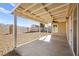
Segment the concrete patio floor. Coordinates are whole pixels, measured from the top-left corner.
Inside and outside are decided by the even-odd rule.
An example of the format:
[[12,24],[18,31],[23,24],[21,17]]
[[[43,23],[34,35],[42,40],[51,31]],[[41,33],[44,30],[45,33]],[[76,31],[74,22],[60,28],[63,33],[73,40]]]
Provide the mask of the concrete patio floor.
[[[36,40],[32,42],[21,46],[16,48],[15,51],[17,54],[17,55],[24,56],[73,56],[72,50],[71,49],[69,45],[65,36],[60,36],[52,35],[52,36],[49,41],[43,40]],[[46,39],[46,38],[45,37],[45,39]],[[8,55],[8,54],[7,53],[7,55]],[[9,55],[10,55],[10,54],[9,53]]]

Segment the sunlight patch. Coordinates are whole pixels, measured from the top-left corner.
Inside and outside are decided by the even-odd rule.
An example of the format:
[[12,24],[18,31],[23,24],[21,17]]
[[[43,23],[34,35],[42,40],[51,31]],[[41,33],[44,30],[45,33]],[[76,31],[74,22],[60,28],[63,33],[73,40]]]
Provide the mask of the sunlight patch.
[[51,36],[52,35],[47,35],[49,36],[44,36],[39,39],[40,40],[47,42],[50,42]]
[[48,35],[44,41],[49,42],[50,42],[51,36],[52,35]]
[[43,40],[47,37],[45,36],[44,36],[39,39],[39,40]]

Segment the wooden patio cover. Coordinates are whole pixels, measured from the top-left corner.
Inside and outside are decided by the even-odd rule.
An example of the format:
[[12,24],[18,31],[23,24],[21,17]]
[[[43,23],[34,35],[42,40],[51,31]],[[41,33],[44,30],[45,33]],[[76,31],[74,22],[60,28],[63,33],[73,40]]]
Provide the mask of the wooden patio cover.
[[17,4],[15,7],[14,9],[13,7],[12,14],[17,14],[15,15],[20,16],[25,18],[29,18],[33,20],[38,21],[42,23],[46,23],[54,21],[63,22],[65,22],[67,17],[69,17],[72,12],[73,11],[76,4],[62,3],[19,3],[21,4]]

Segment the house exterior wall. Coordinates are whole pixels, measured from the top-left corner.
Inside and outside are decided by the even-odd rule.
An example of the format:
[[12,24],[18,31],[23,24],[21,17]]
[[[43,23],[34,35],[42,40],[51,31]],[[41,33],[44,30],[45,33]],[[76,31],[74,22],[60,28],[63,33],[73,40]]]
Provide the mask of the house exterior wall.
[[73,31],[73,50],[76,55],[77,55],[77,9],[76,7],[72,15],[73,17],[72,22],[73,20],[73,25],[72,23],[73,29],[72,27]]
[[76,44],[76,23],[74,23],[74,19],[75,19],[73,15],[73,13],[69,18],[68,20],[67,18],[66,28],[67,26],[66,33],[67,39],[72,50],[74,56],[75,54],[75,48],[76,50],[75,46],[76,48],[75,42]]
[[[67,34],[67,38],[71,48],[72,48],[72,51],[74,55],[78,55],[79,54],[79,51],[78,51],[79,50],[79,16],[78,15],[79,14],[79,8],[77,13],[77,9],[75,7],[74,11],[71,16],[69,17],[69,19],[67,19],[67,23],[66,23],[66,34]],[[77,14],[78,13],[78,14]]]
[[62,35],[65,35],[66,33],[66,22],[59,22],[58,25],[58,33]]
[[[58,32],[55,33],[54,31],[52,34],[57,35],[66,35],[66,22],[60,22],[56,23],[58,24]],[[53,30],[53,27],[52,28]]]

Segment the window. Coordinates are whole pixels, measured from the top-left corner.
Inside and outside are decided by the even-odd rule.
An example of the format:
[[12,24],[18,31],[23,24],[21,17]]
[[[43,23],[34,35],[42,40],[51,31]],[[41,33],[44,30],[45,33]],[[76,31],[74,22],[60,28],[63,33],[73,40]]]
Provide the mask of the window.
[[53,32],[58,32],[58,24],[56,23],[54,24],[53,25]]

